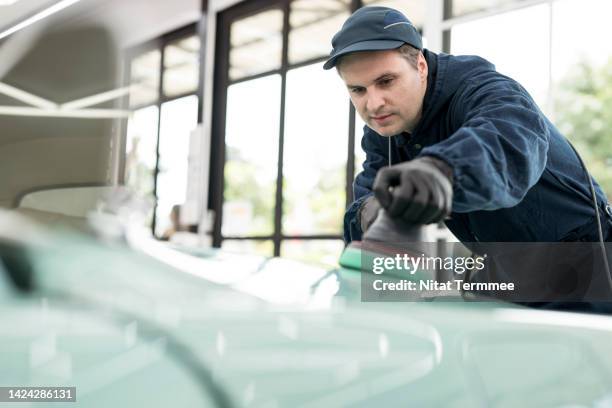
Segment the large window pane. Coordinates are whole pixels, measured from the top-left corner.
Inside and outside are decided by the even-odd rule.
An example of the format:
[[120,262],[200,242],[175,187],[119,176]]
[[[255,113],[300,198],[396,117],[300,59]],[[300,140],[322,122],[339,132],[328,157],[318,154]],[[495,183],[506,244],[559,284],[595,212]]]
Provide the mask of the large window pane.
[[155,103],[159,95],[159,84],[161,68],[161,54],[160,50],[153,50],[135,58],[131,63],[130,82],[132,86],[130,93],[130,107],[142,106],[148,104]]
[[283,173],[284,178],[283,233],[289,235],[327,233],[341,233],[342,216],[345,208],[345,169],[347,157],[348,113],[348,94],[341,80],[334,71],[324,71],[320,63],[289,71],[287,78],[287,93],[284,164]]
[[133,114],[128,123],[126,149],[125,184],[139,194],[143,196],[152,197],[154,188],[154,176],[156,161],[158,110],[157,106],[152,106],[137,110]]
[[[584,63],[593,67],[601,67],[606,65],[612,57],[612,26],[609,19],[612,15],[612,3],[608,0],[558,0],[553,3],[552,50],[552,67],[553,81],[558,82]],[[572,27],[571,31],[567,27]]]
[[382,6],[394,8],[404,13],[413,24],[418,27],[422,27],[425,20],[425,16],[426,0],[364,0],[363,3],[366,6]]
[[349,17],[350,0],[294,0],[291,4],[289,43],[289,63],[293,64],[313,58],[329,55],[330,43],[332,37],[341,27],[344,21]]
[[280,92],[280,75],[273,75],[233,85],[228,88],[228,96],[226,126],[226,158],[224,174],[224,205],[222,225],[222,235],[227,236],[271,235],[273,231],[277,171]]
[[285,258],[323,265],[329,267],[333,267],[338,264],[338,260],[344,248],[344,243],[340,240],[284,240],[281,246],[281,256]]
[[512,3],[516,3],[525,0],[451,0],[451,9],[449,14],[453,17],[455,17],[476,12],[485,11],[492,8],[501,7]]
[[[549,5],[543,4],[498,15],[454,26],[451,31],[451,50],[453,54],[475,54],[487,59],[496,65],[498,71],[513,78],[522,84],[529,92],[540,107],[546,112],[550,112],[547,102],[549,79],[549,48],[550,42]],[[520,23],[520,29],[516,28]]]
[[234,22],[231,26],[230,41],[231,47],[229,57],[229,73],[230,81],[279,68],[281,64],[282,50],[282,39],[283,11],[274,9]]
[[159,149],[159,171],[157,183],[157,194],[156,235],[160,237],[171,224],[170,214],[173,206],[185,204],[188,168],[188,156],[190,135],[197,124],[197,114],[198,100],[195,95],[185,97],[162,104]]
[[172,42],[165,47],[164,62],[164,69],[163,91],[166,96],[170,97],[196,91],[198,85],[199,57],[200,39],[195,35]]
[[605,0],[559,0],[553,3],[552,50],[552,66],[554,110],[554,120],[561,130],[575,145],[592,173],[611,199],[612,197],[612,111],[612,33],[612,27],[609,23],[609,19],[612,14],[612,2]]

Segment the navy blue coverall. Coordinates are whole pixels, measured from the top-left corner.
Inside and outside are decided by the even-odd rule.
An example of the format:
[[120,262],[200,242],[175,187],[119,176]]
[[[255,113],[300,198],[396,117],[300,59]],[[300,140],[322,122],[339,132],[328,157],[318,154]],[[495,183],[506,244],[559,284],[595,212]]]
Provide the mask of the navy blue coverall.
[[[526,242],[597,241],[595,216],[587,177],[574,152],[564,137],[539,109],[526,90],[514,80],[497,72],[492,64],[478,56],[455,56],[423,50],[428,66],[428,81],[421,119],[411,134],[404,133],[392,137],[392,163],[399,163],[423,155],[433,156],[443,160],[453,169],[453,206],[451,218],[444,222],[461,242]],[[353,184],[355,200],[347,209],[344,220],[344,241],[360,240],[362,233],[358,216],[359,208],[365,198],[372,195],[372,187],[377,171],[388,164],[388,138],[380,136],[366,125],[362,142],[367,159]],[[600,213],[605,223],[604,235],[608,230],[611,216],[605,195],[594,180]]]

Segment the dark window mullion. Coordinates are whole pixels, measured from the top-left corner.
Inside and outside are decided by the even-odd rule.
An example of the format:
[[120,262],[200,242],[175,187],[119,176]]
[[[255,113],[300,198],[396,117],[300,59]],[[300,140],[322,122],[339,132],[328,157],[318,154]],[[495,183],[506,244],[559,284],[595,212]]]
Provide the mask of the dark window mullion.
[[222,231],[222,225],[225,181],[224,171],[225,165],[225,129],[226,125],[229,66],[230,42],[230,27],[233,21],[232,16],[227,11],[220,13],[217,17],[217,31],[215,49],[215,60],[213,95],[213,114],[212,119],[210,177],[209,182],[210,196],[210,206],[214,212],[212,241],[213,247],[220,248],[223,240]]
[[[321,234],[299,235],[285,235],[281,234],[281,240],[343,240],[342,236],[337,234]],[[225,240],[274,240],[275,236],[273,235],[266,235],[264,236],[258,235],[256,236],[223,236],[222,239]]]
[[[267,71],[239,78],[228,82],[228,86],[250,81],[275,74],[282,74],[282,68]],[[287,65],[286,71],[300,68],[319,63],[326,61],[328,58],[326,55],[321,57],[317,57],[297,63]]]
[[239,78],[239,79],[229,81],[227,86],[229,87],[230,86],[246,82],[270,76],[276,74],[281,75],[283,71],[279,68],[280,69],[276,69],[263,72]]
[[453,1],[455,0],[443,0],[443,20],[447,20],[453,17]]
[[288,65],[288,69],[290,70],[304,67],[318,63],[322,63],[328,59],[327,55],[323,56],[316,57],[306,60]]
[[355,120],[355,108],[349,100],[349,104],[348,149],[346,172],[346,208],[350,205],[353,200],[353,192],[352,185],[355,175],[355,141],[356,137]]
[[280,256],[280,249],[282,237],[282,223],[283,201],[283,171],[284,149],[285,114],[286,96],[287,75],[288,57],[288,51],[289,25],[290,1],[285,1],[283,5],[283,22],[282,45],[281,74],[281,88],[280,109],[279,132],[279,142],[277,174],[276,193],[276,200],[274,224],[274,256]]
[[[282,74],[282,68],[277,68],[279,69],[275,69],[239,78],[228,82],[228,86],[250,81],[275,74]],[[286,71],[305,67],[314,64],[323,62],[327,60],[327,55],[322,57],[317,57],[297,63],[288,65],[287,65]]]
[[194,96],[195,94],[197,97],[197,87],[196,90],[184,92],[173,96],[162,96],[161,101],[161,103],[165,103],[170,102],[190,96]]
[[[120,122],[119,159],[118,177],[117,181],[119,185],[125,186],[126,182],[125,174],[126,170],[127,142],[127,132],[129,119],[122,119]],[[131,82],[131,66],[133,58],[124,58],[123,64],[122,81],[122,86],[130,86]],[[129,102],[129,92],[120,98],[120,109],[128,110],[130,109]]]
[[337,234],[313,234],[309,235],[282,235],[283,240],[341,240],[344,238]]
[[[346,208],[350,205],[354,199],[353,194],[353,189],[352,185],[355,177],[355,154],[356,132],[355,124],[356,114],[353,104],[349,100],[348,149],[346,171],[346,183],[345,187],[346,195]],[[351,0],[350,9],[351,13],[353,12],[362,6],[362,0]]]
[[140,105],[135,105],[131,107],[132,111],[140,110],[152,106],[156,106],[159,104],[163,104],[177,100],[183,98],[190,96],[197,96],[196,91],[190,91],[188,92],[182,93],[175,96],[169,97],[163,97],[152,102],[145,103]]
[[227,241],[231,240],[238,241],[245,241],[249,240],[258,241],[271,241],[275,238],[272,236],[244,236],[246,237],[238,236],[224,236],[222,241]]
[[153,178],[154,183],[153,190],[154,202],[152,223],[151,228],[153,236],[155,236],[156,220],[158,205],[158,181],[160,158],[160,132],[161,128],[162,98],[164,72],[165,50],[165,44],[162,44],[161,49],[160,74],[159,79],[157,101],[158,113],[158,117],[156,135],[157,140],[156,143],[156,153],[155,168]]

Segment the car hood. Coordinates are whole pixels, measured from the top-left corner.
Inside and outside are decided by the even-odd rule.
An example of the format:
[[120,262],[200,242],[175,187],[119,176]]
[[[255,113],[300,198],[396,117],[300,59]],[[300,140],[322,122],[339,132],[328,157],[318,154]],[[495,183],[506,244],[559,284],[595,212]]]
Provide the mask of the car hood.
[[276,406],[434,406],[609,406],[612,402],[611,353],[612,321],[609,317],[527,309],[502,303],[430,300],[426,302],[363,303],[359,299],[359,271],[340,267],[330,270],[287,260],[232,254],[214,250],[187,252],[154,244],[147,251],[136,251],[116,242],[103,242],[75,232],[42,230],[17,219],[4,217],[1,244],[5,269],[16,264],[32,272],[32,291],[17,291],[5,272],[0,280],[1,346],[2,360],[1,385],[76,386],[78,405],[87,406]]

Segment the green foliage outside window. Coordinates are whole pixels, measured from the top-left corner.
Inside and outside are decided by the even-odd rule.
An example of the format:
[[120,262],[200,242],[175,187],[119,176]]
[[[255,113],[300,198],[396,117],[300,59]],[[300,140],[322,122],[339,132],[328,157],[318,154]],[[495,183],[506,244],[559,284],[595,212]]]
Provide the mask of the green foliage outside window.
[[260,169],[256,165],[241,158],[236,150],[231,148],[228,157],[230,158],[225,165],[225,178],[224,199],[226,202],[237,201],[248,201],[252,206],[252,212],[253,219],[249,226],[249,235],[270,235],[273,231],[273,220],[276,186],[274,180],[261,180],[257,176]]
[[575,68],[557,87],[558,93],[555,106],[556,118],[556,123],[562,133],[570,139],[582,156],[585,163],[591,173],[609,197],[612,199],[612,57],[608,63],[600,67],[594,67],[586,63],[578,64]]

